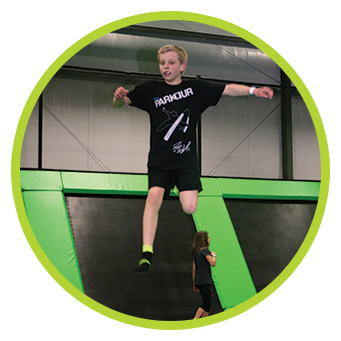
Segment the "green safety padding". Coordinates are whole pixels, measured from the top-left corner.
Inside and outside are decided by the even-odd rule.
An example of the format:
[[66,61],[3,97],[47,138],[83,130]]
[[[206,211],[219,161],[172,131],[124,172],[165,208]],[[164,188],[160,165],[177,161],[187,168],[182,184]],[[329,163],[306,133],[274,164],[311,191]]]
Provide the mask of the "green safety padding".
[[68,312],[54,313],[46,313],[42,315],[42,318],[47,321],[99,321],[105,321],[112,322],[112,320],[108,320],[106,319],[92,314],[88,311],[66,311]]
[[27,215],[32,229],[42,249],[46,255],[59,272],[72,284],[84,293],[76,254],[68,218],[65,205],[64,196],[61,191],[24,191],[22,194]]
[[61,174],[64,191],[66,193],[73,193],[80,194],[84,193],[91,194],[119,194],[124,195],[128,194],[133,195],[148,195],[148,179],[147,175],[134,175],[118,174],[84,173],[62,172]]
[[320,187],[320,182],[286,181],[262,180],[234,179],[219,178],[219,181],[224,198],[262,199],[285,200],[318,200]]
[[20,171],[20,176],[21,186],[22,190],[42,190],[55,191],[53,190],[62,191],[62,185],[60,172],[46,171]]
[[199,196],[217,196],[221,197],[222,196],[222,192],[218,179],[214,178],[201,178],[201,180],[203,191],[199,193]]
[[265,321],[320,321],[320,316],[301,315],[297,314],[285,313],[278,311],[268,309],[262,306],[257,306],[240,315],[240,317],[244,317],[250,319]]
[[217,256],[216,266],[212,270],[212,275],[219,299],[223,309],[228,309],[237,305],[257,294],[256,290],[246,262],[244,257],[223,199],[218,197],[199,197],[198,207],[196,211],[193,215],[194,222],[198,231],[204,230],[208,232],[211,239],[210,249],[216,252]]

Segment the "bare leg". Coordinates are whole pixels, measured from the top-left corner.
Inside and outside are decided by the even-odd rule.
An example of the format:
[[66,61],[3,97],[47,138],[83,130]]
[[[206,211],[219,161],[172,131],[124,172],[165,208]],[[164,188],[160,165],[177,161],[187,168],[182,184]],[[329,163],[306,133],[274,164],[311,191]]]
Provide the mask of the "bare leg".
[[162,204],[164,195],[165,189],[157,186],[150,188],[146,201],[143,218],[143,244],[153,246],[154,241],[157,228],[159,211]]
[[182,207],[185,213],[189,214],[193,214],[196,210],[198,202],[198,190],[190,190],[186,191],[181,191],[179,195],[180,201],[182,205]]
[[[155,186],[155,187],[150,188],[146,202],[144,211],[143,222],[143,244],[153,246],[157,228],[159,211],[161,207],[163,200],[165,189],[160,187]],[[185,213],[190,214],[194,213],[197,207],[198,201],[198,190],[191,190],[189,191],[184,191],[180,192],[179,196],[182,207]]]
[[198,319],[202,317],[202,315],[206,312],[200,307],[199,307],[195,315],[194,319]]
[[163,188],[154,186],[156,187],[149,188],[149,192],[146,200],[143,218],[143,236],[142,257],[139,262],[137,268],[135,269],[137,273],[143,274],[147,273],[149,268],[152,264],[153,252],[153,245],[156,233],[158,221],[158,216],[160,208],[161,207],[165,190]]

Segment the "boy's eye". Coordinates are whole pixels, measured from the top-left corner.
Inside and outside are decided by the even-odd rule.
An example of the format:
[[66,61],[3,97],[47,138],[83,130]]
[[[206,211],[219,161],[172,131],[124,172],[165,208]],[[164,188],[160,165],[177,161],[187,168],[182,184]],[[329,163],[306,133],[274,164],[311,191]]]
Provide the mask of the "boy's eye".
[[[166,62],[164,61],[160,61],[159,65],[160,64],[162,66],[166,64]],[[175,64],[175,61],[170,61],[167,63],[171,65]]]

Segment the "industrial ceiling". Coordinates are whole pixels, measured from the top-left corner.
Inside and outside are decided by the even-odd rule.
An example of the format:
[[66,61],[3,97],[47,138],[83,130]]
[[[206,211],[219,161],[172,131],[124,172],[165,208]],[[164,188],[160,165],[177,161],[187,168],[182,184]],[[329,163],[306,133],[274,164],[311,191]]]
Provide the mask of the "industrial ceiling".
[[[266,30],[278,32],[282,32],[306,35],[315,36],[320,36],[320,20],[227,20],[238,25],[245,28],[249,28],[262,30]],[[86,29],[94,29],[98,27],[103,25],[104,22],[108,22],[113,20],[33,20],[33,24],[37,24],[57,26]]]

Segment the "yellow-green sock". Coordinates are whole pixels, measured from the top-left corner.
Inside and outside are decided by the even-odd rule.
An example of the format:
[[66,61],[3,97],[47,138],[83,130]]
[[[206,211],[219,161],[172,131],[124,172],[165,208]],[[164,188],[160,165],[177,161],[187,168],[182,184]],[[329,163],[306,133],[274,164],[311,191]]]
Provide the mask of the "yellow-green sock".
[[148,252],[153,254],[153,246],[146,244],[145,243],[142,247],[142,252],[145,253],[143,252]]
[[142,255],[142,259],[147,259],[151,266],[152,262],[153,254],[153,246],[145,244],[144,246],[143,244],[142,250],[143,254]]

